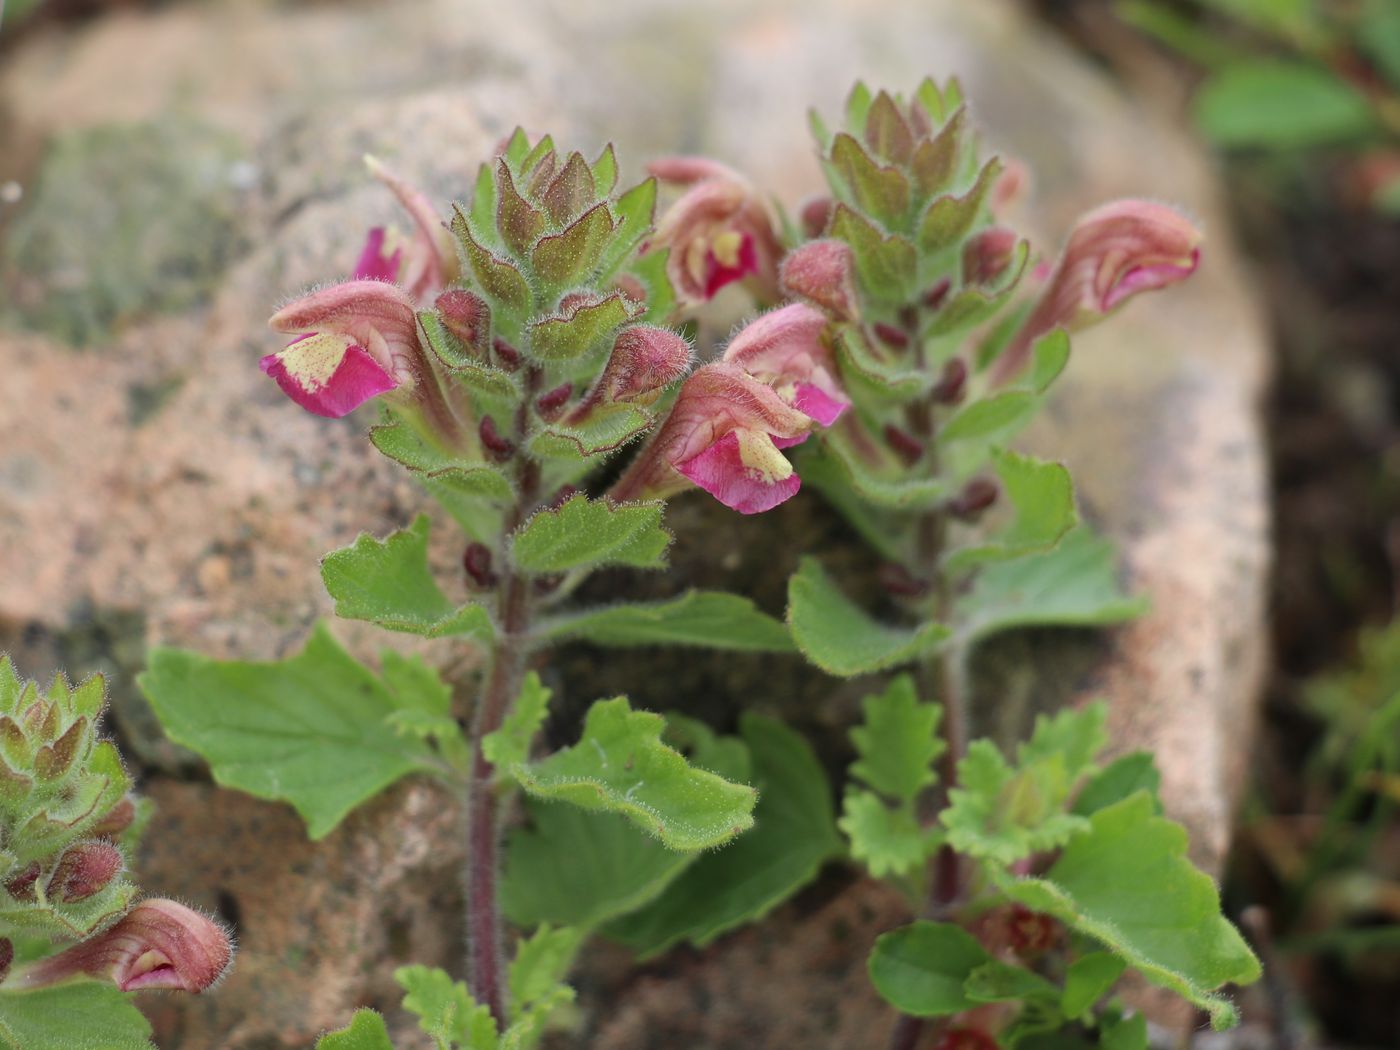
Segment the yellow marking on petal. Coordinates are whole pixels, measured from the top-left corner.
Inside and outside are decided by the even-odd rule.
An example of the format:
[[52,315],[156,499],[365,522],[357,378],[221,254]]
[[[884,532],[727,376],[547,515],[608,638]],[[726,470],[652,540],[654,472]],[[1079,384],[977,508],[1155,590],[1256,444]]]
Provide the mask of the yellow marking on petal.
[[777,448],[767,433],[739,428],[736,432],[741,462],[748,471],[765,484],[772,484],[786,479],[794,473],[791,463]]
[[353,341],[343,336],[328,332],[314,334],[290,345],[276,355],[289,374],[309,392],[318,391],[327,385],[341,363],[349,346],[353,345]]
[[727,269],[734,269],[739,265],[744,236],[739,232],[730,230],[716,235],[711,242],[711,251],[718,263]]

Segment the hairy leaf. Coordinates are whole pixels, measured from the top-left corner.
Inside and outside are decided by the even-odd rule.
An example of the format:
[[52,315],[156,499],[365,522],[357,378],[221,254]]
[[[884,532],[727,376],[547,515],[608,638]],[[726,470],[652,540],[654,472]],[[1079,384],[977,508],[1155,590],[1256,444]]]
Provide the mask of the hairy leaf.
[[538,797],[567,801],[581,808],[622,813],[674,850],[696,850],[719,845],[752,826],[756,791],[690,766],[683,756],[660,741],[664,720],[655,713],[632,710],[624,697],[595,702],[588,713],[580,742],[535,763],[514,766],[515,778],[527,792]]
[[433,767],[437,759],[423,741],[387,732],[386,721],[400,708],[393,693],[377,677],[349,656],[322,625],[317,626],[301,653],[280,662],[216,661],[185,650],[158,648],[151,652],[147,669],[138,680],[171,739],[199,753],[209,763],[215,782],[266,799],[289,802],[306,821],[311,839],[323,838],[354,808],[406,774]]
[[513,1012],[517,1017],[525,1007],[549,999],[564,980],[583,941],[585,931],[578,928],[553,928],[542,924],[531,936],[518,942],[515,956],[509,967],[509,983]]
[[[1088,816],[1141,790],[1147,791],[1155,801],[1160,787],[1160,775],[1153,755],[1146,751],[1136,751],[1120,757],[1092,776],[1078,793],[1071,808],[1072,813]],[[1156,811],[1160,816],[1161,806],[1157,800]]]
[[1061,465],[1007,451],[994,452],[994,463],[1003,494],[1012,507],[1013,517],[1001,530],[983,541],[952,551],[944,561],[944,571],[954,574],[983,563],[1013,558],[1052,548],[1077,522],[1073,487],[1068,470]]
[[948,628],[931,621],[916,628],[900,628],[877,622],[845,597],[815,559],[803,558],[798,570],[789,581],[788,623],[797,646],[809,660],[830,674],[847,677],[876,671],[913,661],[938,647],[949,635]]
[[851,774],[873,789],[893,799],[908,802],[937,780],[933,766],[947,746],[937,732],[943,709],[938,704],[918,702],[913,676],[905,674],[893,679],[884,692],[867,696],[863,702],[864,724],[853,729],[850,734],[859,757],[850,770]]
[[486,1006],[475,1002],[462,981],[455,981],[443,970],[422,965],[410,965],[394,970],[394,979],[404,990],[403,1008],[417,1017],[420,1028],[434,1039],[440,1050],[496,1050],[498,1034],[495,1022]]
[[752,757],[754,783],[761,794],[754,814],[755,828],[717,852],[705,854],[691,866],[650,906],[605,928],[604,933],[624,942],[644,956],[652,956],[683,940],[702,946],[731,929],[762,917],[815,877],[822,864],[842,853],[842,844],[835,828],[827,780],[809,745],[800,736],[777,721],[750,713],[743,715],[739,729]]
[[45,1047],[66,1050],[155,1050],[150,1040],[151,1027],[129,997],[110,984],[88,981],[79,981],[31,990],[0,990],[0,1050],[40,1050]]
[[1139,616],[1147,608],[1145,599],[1127,596],[1118,583],[1115,549],[1111,543],[1094,535],[1085,525],[1071,530],[1053,549],[984,567],[969,590],[955,602],[957,628],[963,641],[970,642],[1007,629],[1032,626],[1096,626],[1123,622]]
[[1108,952],[1093,952],[1076,959],[1067,967],[1060,1007],[1066,1017],[1077,1018],[1085,1014],[1113,985],[1124,972],[1126,965],[1122,959]]
[[671,850],[620,814],[584,811],[568,804],[529,800],[526,807],[529,818],[527,824],[510,832],[507,839],[505,876],[500,889],[501,907],[511,922],[523,926],[547,923],[590,929],[643,906],[655,898],[699,855]]
[[1082,934],[1095,938],[1156,984],[1171,989],[1209,1013],[1216,1029],[1230,1027],[1238,1018],[1230,1001],[1212,993],[1225,983],[1252,983],[1260,974],[1259,963],[1236,929],[1221,914],[1217,890],[1209,877],[1195,868],[1186,857],[1187,835],[1181,826],[1155,814],[1152,798],[1144,791],[1094,813],[1089,832],[1072,840],[1044,878],[1019,878],[994,870],[994,877],[1005,893],[1034,910],[1050,914]]
[[545,720],[551,691],[544,687],[538,674],[532,671],[524,677],[520,695],[498,729],[482,737],[482,749],[486,759],[494,765],[508,769],[527,761],[532,741]]
[[967,996],[964,988],[970,973],[993,959],[971,934],[956,925],[919,921],[879,936],[876,941],[868,962],[869,975],[880,996],[905,1014],[922,1017],[951,1015],[971,1008],[978,1003]]
[[842,816],[837,824],[849,840],[852,857],[864,864],[871,874],[877,878],[909,874],[919,869],[942,843],[943,836],[935,829],[922,828],[909,804],[892,807],[873,792],[852,788],[845,794]]
[[583,422],[571,424],[562,421],[546,425],[529,440],[531,454],[544,458],[575,460],[615,450],[637,438],[652,425],[653,418],[649,413],[635,405],[627,403],[598,405]]
[[673,537],[662,526],[663,505],[659,502],[617,505],[605,500],[590,500],[581,493],[571,497],[557,508],[540,511],[515,533],[512,542],[512,556],[518,568],[529,573],[550,573],[612,565],[624,565],[643,568],[662,568],[665,564],[665,552]]
[[720,592],[690,591],[678,598],[654,603],[623,604],[570,613],[539,624],[539,636],[553,639],[576,638],[603,646],[666,645],[693,645],[720,649],[763,652],[792,652],[793,643],[785,625],[758,610],[747,598]]
[[483,606],[471,602],[457,607],[441,592],[427,565],[427,549],[430,520],[422,514],[409,526],[380,541],[363,532],[352,545],[332,552],[322,560],[321,575],[328,592],[336,601],[336,613],[343,618],[369,621],[391,630],[412,633],[432,638],[453,635],[470,635],[487,642],[494,632],[490,615]]

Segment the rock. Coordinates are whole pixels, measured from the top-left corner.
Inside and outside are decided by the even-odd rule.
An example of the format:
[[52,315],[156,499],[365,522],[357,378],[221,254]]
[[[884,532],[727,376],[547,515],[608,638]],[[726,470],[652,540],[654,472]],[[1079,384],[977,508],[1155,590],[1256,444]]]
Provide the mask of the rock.
[[[961,75],[992,141],[1029,162],[1039,181],[1026,211],[1047,247],[1091,204],[1132,193],[1183,202],[1210,233],[1201,275],[1077,340],[1070,380],[1030,442],[1074,468],[1087,513],[1122,545],[1126,577],[1153,598],[1153,613],[1120,632],[1026,632],[984,648],[978,659],[979,704],[1000,736],[1020,735],[1033,711],[1076,696],[1108,696],[1117,746],[1157,749],[1167,810],[1190,826],[1196,860],[1218,874],[1245,761],[1263,647],[1263,589],[1269,553],[1257,400],[1267,372],[1264,333],[1240,272],[1207,163],[1180,131],[1121,94],[1006,2],[812,0],[808,5],[623,1],[600,23],[584,5],[539,11],[478,4],[468,20],[447,0],[273,9],[243,0],[110,17],[70,36],[37,32],[0,72],[0,103],[19,139],[160,115],[181,90],[199,119],[236,137],[256,173],[238,224],[248,252],[224,272],[208,308],[137,320],[83,355],[40,333],[0,333],[0,647],[66,635],[89,609],[138,627],[146,642],[189,646],[213,655],[265,658],[287,652],[330,607],[316,572],[317,557],[363,530],[383,534],[424,507],[422,493],[362,441],[363,418],[336,424],[295,413],[253,365],[276,344],[261,327],[277,299],[348,269],[367,225],[393,217],[388,197],[362,174],[359,154],[375,151],[437,195],[462,195],[475,165],[516,121],[589,149],[612,136],[629,171],[657,152],[710,150],[793,204],[819,184],[803,114],[809,104],[831,113],[857,74],[908,91],[924,73]],[[140,872],[150,887],[217,907],[220,887],[236,900],[246,950],[233,979],[207,1000],[161,999],[153,1010],[171,1048],[302,1046],[318,1028],[343,1023],[355,1003],[392,1004],[391,959],[458,964],[451,809],[411,786],[366,810],[319,847],[306,845],[291,812],[208,787],[152,778],[148,787],[162,804]],[[861,977],[868,941],[902,919],[900,904],[875,883],[830,878],[760,926],[632,974],[601,948],[581,981],[580,1020],[590,1045],[617,1050],[648,1046],[861,1045],[890,1024]],[[664,653],[621,661],[570,648],[556,666],[572,706],[624,687],[649,707],[683,707],[728,722],[741,704],[781,710],[814,739],[834,774],[848,758],[844,733],[864,685],[832,682],[785,658],[707,659]],[[750,587],[775,612],[800,538],[853,565],[865,556],[814,498],[744,522],[693,496],[671,512],[682,539],[671,575],[641,583],[669,592],[691,583]],[[336,633],[363,655],[386,640],[362,625],[337,624]],[[408,919],[388,938],[375,909],[390,898]],[[440,530],[433,557],[450,580],[458,553]],[[1008,673],[1010,655],[1032,659],[1039,673]],[[137,42],[151,57],[122,80]],[[445,662],[446,642],[412,646]],[[118,705],[123,737],[141,735]],[[424,827],[443,835],[427,853]]]

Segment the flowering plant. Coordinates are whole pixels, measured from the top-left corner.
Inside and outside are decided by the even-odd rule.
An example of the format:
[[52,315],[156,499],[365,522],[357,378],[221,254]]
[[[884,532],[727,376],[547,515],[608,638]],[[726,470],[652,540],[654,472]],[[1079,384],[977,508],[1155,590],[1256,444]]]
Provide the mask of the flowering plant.
[[[296,806],[314,838],[325,835],[354,807],[409,773],[436,777],[465,798],[467,982],[430,967],[401,968],[406,1006],[441,1048],[531,1047],[573,994],[564,981],[583,937],[598,932],[649,956],[684,940],[701,945],[768,910],[842,856],[905,888],[923,918],[880,938],[869,963],[876,989],[903,1013],[891,1045],[911,1048],[934,1017],[946,1046],[1016,1046],[1060,1029],[1077,1045],[1145,1047],[1144,1021],[1107,996],[1127,967],[1189,999],[1227,1026],[1235,1014],[1217,988],[1257,976],[1255,958],[1222,914],[1213,884],[1185,860],[1182,831],[1161,815],[1150,755],[1102,763],[1104,706],[1047,716],[1013,755],[969,735],[967,656],[986,636],[1021,625],[1106,625],[1135,616],[1142,604],[1119,588],[1112,548],[1080,521],[1066,469],[1009,448],[1069,361],[1069,333],[1195,271],[1201,237],[1175,210],[1134,200],[1107,205],[1081,220],[1054,265],[1033,264],[1031,247],[999,217],[1024,180],[1016,168],[983,157],[956,84],[925,82],[910,99],[856,86],[840,131],[812,121],[830,191],[786,223],[739,174],[697,157],[658,161],[650,178],[622,192],[611,146],[591,162],[517,131],[480,170],[470,197],[444,221],[400,178],[372,163],[415,221],[412,239],[375,229],[348,280],[298,298],[271,319],[292,340],[262,367],[303,409],[335,417],[377,400],[371,443],[414,475],[464,532],[458,583],[448,587],[430,555],[427,515],[382,539],[366,535],[323,559],[322,577],[340,615],[427,638],[457,638],[482,655],[470,711],[427,663],[386,650],[377,673],[359,664],[319,627],[301,653],[276,663],[217,662],[186,651],[156,650],[142,683],[172,738],[202,753],[221,783]],[[841,678],[906,669],[868,697],[839,821],[822,770],[805,741],[782,723],[747,713],[731,737],[691,719],[634,710],[624,696],[591,705],[576,743],[544,754],[539,739],[557,677],[547,657],[563,639],[607,647],[667,644],[801,656]],[[880,576],[890,600],[879,619],[852,602],[820,562],[807,557],[790,583],[785,624],[738,595],[695,590],[653,603],[583,604],[581,584],[599,568],[662,569],[673,538],[661,524],[667,501],[697,487],[740,514],[758,514],[796,496],[804,481],[835,506],[886,565]],[[744,288],[763,311],[699,368],[680,329],[692,310],[731,284]],[[321,1047],[390,1049],[384,1019],[364,1009]],[[658,178],[681,186],[677,202],[654,224]],[[502,919],[534,933],[511,939]]]

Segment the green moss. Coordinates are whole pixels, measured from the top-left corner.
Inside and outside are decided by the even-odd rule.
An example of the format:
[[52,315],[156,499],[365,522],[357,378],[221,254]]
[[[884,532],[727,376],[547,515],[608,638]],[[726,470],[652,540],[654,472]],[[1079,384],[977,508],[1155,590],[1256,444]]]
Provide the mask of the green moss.
[[152,123],[102,126],[60,134],[49,146],[31,192],[0,250],[0,273],[13,293],[11,319],[83,347],[100,342],[122,324],[149,313],[180,311],[202,300],[242,247],[236,181],[240,152],[236,141],[216,129],[181,118]]

